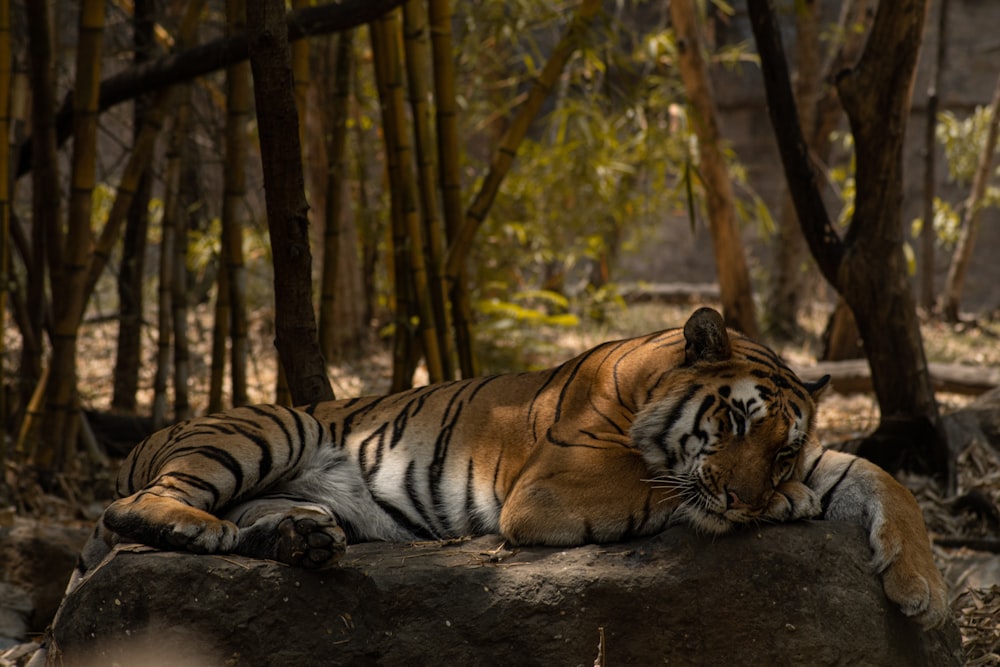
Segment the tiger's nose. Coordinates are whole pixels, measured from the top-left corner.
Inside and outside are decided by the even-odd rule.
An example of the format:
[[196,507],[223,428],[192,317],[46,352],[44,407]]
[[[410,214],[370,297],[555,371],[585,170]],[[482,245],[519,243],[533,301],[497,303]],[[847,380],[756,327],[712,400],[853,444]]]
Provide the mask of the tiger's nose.
[[728,505],[730,509],[750,509],[751,505],[741,500],[739,496],[735,491],[727,490]]

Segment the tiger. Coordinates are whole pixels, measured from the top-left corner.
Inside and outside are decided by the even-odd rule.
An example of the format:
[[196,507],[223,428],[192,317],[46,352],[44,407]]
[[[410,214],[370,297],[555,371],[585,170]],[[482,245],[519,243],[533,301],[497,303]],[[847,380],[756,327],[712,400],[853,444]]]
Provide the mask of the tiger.
[[116,482],[117,499],[106,508],[82,554],[70,590],[119,542],[137,542],[159,549],[248,556],[311,569],[333,568],[349,544],[364,541],[424,541],[497,533],[513,545],[571,546],[615,542],[655,534],[676,523],[718,536],[742,525],[810,519],[848,520],[866,529],[874,563],[888,598],[927,629],[941,626],[948,614],[945,583],[934,562],[922,514],[912,494],[882,469],[862,458],[822,447],[815,435],[816,403],[830,377],[804,383],[772,350],[727,327],[718,311],[701,307],[681,327],[634,338],[603,343],[551,369],[444,382],[389,395],[326,401],[294,408],[271,405],[247,406],[196,418],[159,430],[137,445],[123,463]]

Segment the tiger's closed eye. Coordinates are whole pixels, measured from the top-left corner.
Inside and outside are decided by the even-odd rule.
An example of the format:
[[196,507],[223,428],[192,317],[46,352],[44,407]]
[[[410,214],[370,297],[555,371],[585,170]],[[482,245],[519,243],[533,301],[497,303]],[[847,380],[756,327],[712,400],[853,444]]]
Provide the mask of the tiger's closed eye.
[[796,448],[788,446],[781,449],[775,454],[774,465],[781,477],[783,477],[790,472],[799,450]]

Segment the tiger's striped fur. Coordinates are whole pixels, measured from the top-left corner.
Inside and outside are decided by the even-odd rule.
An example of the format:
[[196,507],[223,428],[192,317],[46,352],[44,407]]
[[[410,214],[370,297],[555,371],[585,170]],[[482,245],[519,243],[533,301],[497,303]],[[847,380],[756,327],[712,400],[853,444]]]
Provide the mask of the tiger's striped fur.
[[933,562],[920,510],[911,495],[888,475],[863,459],[822,449],[813,436],[814,399],[826,381],[810,386],[799,380],[771,350],[725,328],[717,312],[701,308],[682,328],[601,345],[553,369],[437,384],[387,396],[331,401],[296,409],[273,406],[244,407],[178,424],[152,435],[131,453],[118,476],[118,499],[107,510],[81,560],[80,576],[118,539],[200,552],[231,552],[317,568],[332,566],[348,541],[437,539],[495,532],[518,544],[578,545],[656,533],[674,521],[719,534],[738,524],[816,517],[846,519],[864,524],[888,595],[927,626],[939,625],[947,613],[944,584]]

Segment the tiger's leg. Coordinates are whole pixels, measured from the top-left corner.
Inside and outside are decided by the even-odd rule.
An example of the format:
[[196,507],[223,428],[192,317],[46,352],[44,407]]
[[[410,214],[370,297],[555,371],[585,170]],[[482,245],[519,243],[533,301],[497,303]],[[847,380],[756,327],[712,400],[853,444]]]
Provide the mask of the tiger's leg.
[[257,498],[238,505],[224,517],[239,527],[238,540],[232,552],[249,557],[272,560],[309,569],[323,569],[333,566],[344,553],[348,539],[335,517],[326,507],[293,498],[276,496]]
[[118,491],[122,497],[107,508],[102,518],[105,527],[126,541],[136,541],[162,549],[183,549],[198,553],[227,553],[236,546],[239,530],[233,522],[217,517],[237,499],[253,497],[297,477],[314,463],[316,454],[331,437],[323,423],[303,411],[277,406],[246,406],[225,412],[198,418],[158,431],[137,446],[125,461],[118,478]]
[[[130,496],[114,501],[105,511],[101,520],[108,530],[127,541],[134,541],[158,548],[187,550],[196,553],[224,553],[232,551],[237,541],[238,527],[230,521],[220,519],[214,515],[194,505],[189,497],[175,497],[159,485],[154,484]],[[212,507],[207,501],[203,506]]]
[[922,513],[912,494],[889,474],[867,460],[844,453],[818,449],[804,461],[805,482],[820,495],[824,518],[859,523],[869,532],[869,542],[873,552],[873,566],[881,574],[885,592],[904,612],[928,628],[939,626],[948,615],[947,590],[943,579],[934,562]]
[[672,491],[658,488],[648,482],[649,472],[640,455],[634,450],[567,448],[553,456],[537,459],[528,465],[504,501],[499,520],[501,534],[514,543],[571,546],[596,542],[609,542],[657,532],[665,526],[678,502]]

